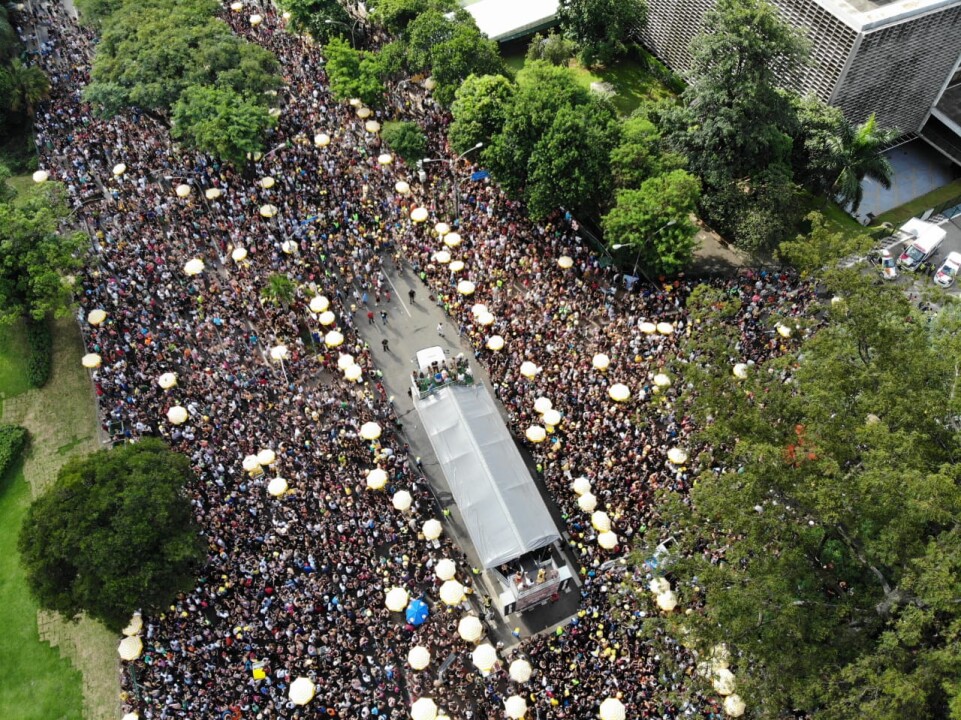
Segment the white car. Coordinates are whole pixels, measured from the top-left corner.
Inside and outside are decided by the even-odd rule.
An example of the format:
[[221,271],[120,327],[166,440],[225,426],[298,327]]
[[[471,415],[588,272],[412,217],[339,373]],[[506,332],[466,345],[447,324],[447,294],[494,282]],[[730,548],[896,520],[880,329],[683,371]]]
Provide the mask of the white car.
[[950,287],[953,283],[961,265],[961,253],[957,252],[951,252],[937,271],[934,276],[934,282],[940,286],[946,288]]

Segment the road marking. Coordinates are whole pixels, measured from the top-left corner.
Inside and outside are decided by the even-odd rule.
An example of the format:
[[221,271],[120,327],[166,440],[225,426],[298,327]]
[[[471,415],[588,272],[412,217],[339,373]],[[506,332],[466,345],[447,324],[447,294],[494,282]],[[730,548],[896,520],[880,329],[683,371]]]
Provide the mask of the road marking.
[[412,317],[412,314],[402,299],[400,294],[397,289],[392,282],[388,274],[384,272],[384,276],[387,280],[394,292],[395,296],[402,306],[407,313],[409,317]]

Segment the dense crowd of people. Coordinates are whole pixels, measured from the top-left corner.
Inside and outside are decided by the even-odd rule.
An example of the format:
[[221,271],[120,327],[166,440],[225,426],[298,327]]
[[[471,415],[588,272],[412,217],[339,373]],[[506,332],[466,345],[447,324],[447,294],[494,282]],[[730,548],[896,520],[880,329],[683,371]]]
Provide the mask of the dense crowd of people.
[[[668,449],[685,446],[692,424],[675,400],[680,384],[656,389],[652,378],[667,368],[690,332],[684,302],[697,281],[682,279],[615,296],[609,290],[612,277],[562,213],[537,226],[489,180],[466,184],[461,218],[445,216],[444,193],[414,182],[399,162],[379,163],[385,149],[349,104],[334,101],[325,84],[321,50],[286,31],[280,15],[263,9],[264,23],[251,28],[247,12],[223,14],[237,32],[275,52],[287,86],[274,101],[282,114],[267,151],[241,171],[175,145],[155,117],[132,110],[104,121],[82,101],[95,39],[51,3],[14,18],[48,30],[41,64],[52,78],[53,96],[37,114],[37,140],[44,168],[65,185],[93,240],[92,260],[82,277],[81,315],[88,350],[103,358],[94,376],[105,431],[118,441],[158,434],[191,459],[195,473],[186,487],[210,553],[201,578],[161,615],[145,617],[144,652],[124,678],[124,708],[146,718],[408,718],[412,701],[428,695],[454,720],[504,717],[504,697],[517,692],[527,698],[530,718],[592,718],[604,697],[618,696],[632,718],[718,717],[719,703],[708,695],[678,707],[667,692],[691,684],[691,673],[668,673],[636,630],[653,608],[644,594],[648,570],[605,561],[622,556],[639,532],[660,532],[651,498],[658,487],[685,493],[691,480],[688,467],[667,462]],[[415,269],[483,362],[519,436],[538,419],[534,399],[548,396],[564,418],[545,443],[530,446],[544,481],[561,510],[580,561],[581,605],[577,616],[556,632],[523,640],[489,676],[478,673],[456,625],[472,606],[443,607],[433,566],[443,557],[456,560],[460,582],[473,586],[467,559],[447,535],[426,542],[421,524],[439,513],[395,423],[392,405],[376,388],[374,355],[353,327],[363,299],[380,292],[394,251]],[[761,361],[780,350],[770,317],[806,313],[813,291],[789,274],[748,273],[715,282],[741,299],[741,342],[731,359]],[[569,486],[585,475],[620,541],[615,550],[604,550]],[[430,617],[417,626],[385,608],[385,592],[396,585],[429,603]],[[434,258],[443,245],[432,228],[436,220],[452,222],[464,241],[451,252],[466,265],[458,274]],[[426,98],[416,102],[435,153],[446,157],[445,114]],[[290,703],[287,686],[300,675],[315,681],[318,695],[303,709]],[[507,659],[529,657],[535,675],[523,686],[508,680]],[[264,474],[244,472],[242,460],[266,447],[277,457]],[[337,323],[321,329],[308,304],[318,294],[328,298]],[[348,383],[337,371],[340,355],[350,353],[368,382]],[[407,667],[407,652],[414,644],[429,648],[433,663],[423,672]],[[263,292],[278,273],[298,286],[292,299]],[[365,489],[365,475],[376,466],[390,474],[384,492]],[[606,393],[611,382],[625,382],[634,394],[629,403],[614,403]],[[271,474],[285,477],[290,491],[278,498],[265,491]],[[403,488],[415,498],[408,512],[394,510],[390,496]],[[637,585],[640,595],[622,594],[616,609],[608,594],[623,581]],[[364,440],[359,429],[371,420],[383,427],[379,440]],[[190,413],[185,424],[171,425],[166,412],[177,404]],[[483,303],[496,320],[489,326],[475,322],[476,303]],[[328,347],[324,334],[335,326],[346,338],[340,347]],[[611,366],[601,373],[591,363],[595,353],[609,354]],[[283,364],[272,361],[269,349],[283,343],[289,350]],[[432,221],[414,224],[409,211],[426,206]],[[645,322],[671,322],[670,333],[648,333]],[[106,310],[106,322],[87,326],[88,311]],[[455,284],[467,278],[476,285],[473,295],[460,295]],[[183,266],[198,257],[204,272],[188,277]],[[507,339],[503,351],[486,349],[494,333]],[[176,372],[177,385],[164,390],[157,379]],[[525,360],[539,367],[532,379],[519,373]],[[411,181],[412,195],[396,191],[397,180]],[[316,132],[331,136],[327,147],[314,144]],[[557,264],[561,255],[574,258],[570,269]],[[681,666],[695,662],[678,646]],[[277,213],[264,218],[263,205],[275,205]],[[393,97],[394,110],[411,104]]]

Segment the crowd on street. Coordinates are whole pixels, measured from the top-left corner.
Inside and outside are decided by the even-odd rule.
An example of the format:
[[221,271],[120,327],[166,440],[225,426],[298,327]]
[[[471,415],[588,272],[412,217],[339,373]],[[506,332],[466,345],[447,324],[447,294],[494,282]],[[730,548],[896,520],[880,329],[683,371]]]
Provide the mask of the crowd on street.
[[[505,697],[517,693],[528,699],[529,717],[585,720],[606,697],[620,697],[631,718],[720,717],[720,703],[707,692],[677,706],[670,692],[695,684],[691,652],[678,646],[679,668],[669,672],[637,628],[655,608],[645,593],[648,570],[616,563],[641,533],[663,533],[651,504],[656,489],[687,492],[695,465],[669,462],[669,449],[688,446],[692,423],[677,399],[682,389],[675,369],[692,330],[684,307],[696,279],[639,284],[636,293],[611,292],[612,274],[562,211],[537,225],[489,179],[462,183],[461,218],[451,217],[443,172],[423,182],[384,146],[350,104],[334,100],[326,86],[321,48],[286,30],[281,14],[262,8],[263,22],[252,28],[247,12],[222,12],[235,31],[276,53],[286,85],[271,102],[281,113],[267,150],[240,170],[176,145],[156,115],[131,110],[103,120],[82,100],[96,39],[52,2],[15,15],[16,22],[47,26],[45,52],[34,59],[50,74],[54,93],[36,115],[41,166],[64,185],[92,240],[91,261],[77,283],[87,351],[102,357],[93,375],[104,430],[116,442],[157,434],[191,459],[195,474],[186,487],[209,552],[198,583],[161,614],[145,615],[144,652],[122,676],[125,709],[145,718],[408,718],[413,701],[429,696],[454,720],[503,719]],[[468,559],[445,532],[436,543],[423,538],[423,522],[440,514],[377,379],[377,349],[366,346],[355,326],[392,303],[385,277],[398,263],[425,283],[417,298],[432,298],[448,312],[447,332],[471,343],[519,437],[540,421],[534,401],[546,396],[563,417],[543,443],[525,442],[566,522],[582,580],[580,612],[567,625],[501,652],[501,665],[485,676],[471,662],[472,645],[457,635],[459,619],[478,610]],[[736,320],[742,341],[731,349],[731,362],[762,362],[783,349],[771,319],[805,315],[814,298],[812,288],[789,273],[744,272],[711,282],[742,301]],[[421,89],[415,104],[404,100],[406,88],[372,118],[383,122],[400,108],[416,106],[436,157],[452,157],[442,134],[449,118]],[[582,475],[611,521],[619,544],[605,551],[570,485]],[[453,559],[468,596],[459,606],[443,605],[434,566],[443,558]],[[385,592],[402,586],[431,609],[419,626],[385,607]],[[289,701],[288,684],[300,675],[312,678],[318,694],[304,709]],[[527,657],[535,672],[524,685],[507,677],[511,658]],[[429,649],[432,663],[422,672],[408,667],[407,652],[417,644]],[[292,298],[263,292],[277,274],[297,285]],[[245,472],[242,462],[266,448],[276,456],[268,466]],[[377,466],[389,474],[384,490],[368,490],[364,477]],[[360,381],[347,381],[339,368],[346,353],[362,368]],[[327,326],[309,304],[324,296],[335,319]],[[626,384],[633,395],[623,404],[607,396],[611,382]],[[610,589],[634,582],[641,592],[612,603]],[[391,496],[404,489],[414,498],[409,511],[395,510]],[[446,246],[434,223],[448,222],[461,239]],[[283,476],[289,489],[277,497],[266,491],[271,477]],[[362,438],[361,428],[372,421],[382,429],[378,439]],[[186,422],[170,423],[168,410],[186,407]],[[107,320],[91,326],[86,317],[98,308]],[[592,363],[603,352],[611,363],[602,373]],[[412,221],[414,207],[427,208],[427,222]],[[483,304],[494,321],[481,325],[477,304]],[[174,372],[177,384],[164,389],[157,379]],[[671,323],[669,332],[649,332],[648,323]],[[203,271],[187,275],[185,265],[201,259]],[[503,350],[487,349],[494,335],[504,338]],[[668,374],[674,384],[656,386],[657,374]],[[455,272],[440,250],[464,264]],[[474,284],[472,295],[458,290],[464,279]],[[525,361],[537,367],[530,377],[520,371]]]

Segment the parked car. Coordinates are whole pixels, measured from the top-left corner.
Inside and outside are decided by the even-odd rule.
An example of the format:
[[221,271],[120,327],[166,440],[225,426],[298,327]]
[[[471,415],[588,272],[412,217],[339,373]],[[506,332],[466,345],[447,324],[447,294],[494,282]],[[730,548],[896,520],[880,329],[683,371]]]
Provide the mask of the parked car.
[[961,253],[957,252],[951,252],[934,275],[934,282],[944,288],[950,287],[953,283],[961,265]]
[[886,280],[895,280],[898,276],[897,264],[894,257],[888,249],[881,250],[880,266],[882,278]]

